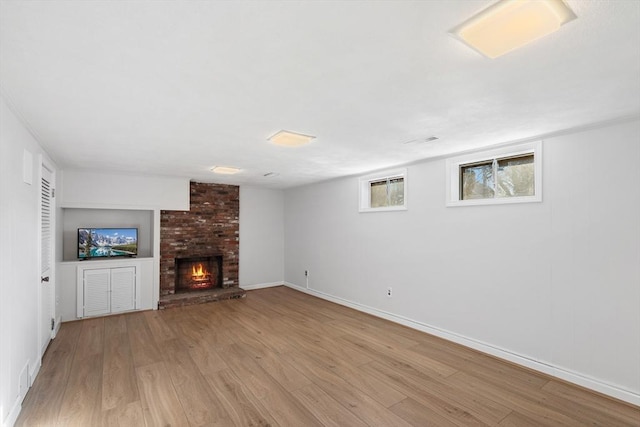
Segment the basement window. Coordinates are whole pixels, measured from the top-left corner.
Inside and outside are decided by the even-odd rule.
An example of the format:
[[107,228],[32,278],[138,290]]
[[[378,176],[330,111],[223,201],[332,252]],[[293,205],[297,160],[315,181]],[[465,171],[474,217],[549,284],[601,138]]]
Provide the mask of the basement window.
[[405,168],[399,170],[389,171],[360,178],[360,212],[378,212],[383,211],[406,210],[407,180],[407,172]]
[[541,142],[537,142],[477,153],[447,160],[447,174],[448,188],[447,206],[457,206],[534,202],[542,201],[541,174]]

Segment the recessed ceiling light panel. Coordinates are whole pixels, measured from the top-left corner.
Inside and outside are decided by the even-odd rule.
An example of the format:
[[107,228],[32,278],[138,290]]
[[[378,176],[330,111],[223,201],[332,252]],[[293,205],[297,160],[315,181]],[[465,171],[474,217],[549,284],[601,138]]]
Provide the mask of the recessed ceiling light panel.
[[460,25],[451,30],[450,33],[473,49],[490,58],[495,58],[551,33],[557,30],[564,24],[576,18],[574,12],[561,0],[500,0],[472,17]]
[[235,167],[223,166],[216,166],[211,169],[212,172],[219,174],[226,174],[228,175],[235,174],[241,171],[241,169]]
[[271,142],[278,145],[292,147],[304,145],[308,143],[315,138],[315,136],[307,135],[289,131],[282,130],[268,138]]

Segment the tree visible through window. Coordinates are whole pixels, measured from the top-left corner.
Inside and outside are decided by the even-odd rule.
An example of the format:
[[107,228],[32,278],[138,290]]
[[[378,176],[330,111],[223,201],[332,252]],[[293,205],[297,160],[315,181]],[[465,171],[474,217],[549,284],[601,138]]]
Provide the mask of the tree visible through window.
[[377,212],[406,210],[407,196],[407,169],[396,169],[368,175],[360,178],[359,183],[360,212]]
[[460,200],[531,196],[535,195],[534,155],[530,153],[525,155],[492,159],[485,161],[460,165]]
[[375,208],[393,206],[404,206],[404,177],[396,177],[370,182],[370,207]]
[[471,206],[542,202],[542,140],[514,145],[508,145],[479,152],[460,155],[446,160],[446,199],[447,206]]

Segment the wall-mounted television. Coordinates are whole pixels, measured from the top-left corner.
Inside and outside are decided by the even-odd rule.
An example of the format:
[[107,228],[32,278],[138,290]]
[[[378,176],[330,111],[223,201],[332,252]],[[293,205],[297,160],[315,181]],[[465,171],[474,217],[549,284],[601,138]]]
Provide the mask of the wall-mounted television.
[[137,255],[138,247],[138,228],[78,228],[78,258],[82,260],[95,258],[132,257]]

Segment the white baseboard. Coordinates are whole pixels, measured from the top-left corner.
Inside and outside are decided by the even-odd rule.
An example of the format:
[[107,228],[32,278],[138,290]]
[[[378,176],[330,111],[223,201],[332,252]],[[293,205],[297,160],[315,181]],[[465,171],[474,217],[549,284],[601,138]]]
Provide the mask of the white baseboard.
[[13,427],[21,411],[21,401],[18,396],[11,410],[7,415],[7,416],[2,425],[2,427]]
[[640,394],[635,393],[568,370],[545,363],[492,345],[447,331],[401,316],[324,293],[288,282],[284,282],[284,285],[293,289],[378,317],[445,339],[508,361],[595,391],[635,405],[640,407]]
[[38,358],[36,361],[34,366],[30,373],[29,380],[29,388],[33,385],[39,372],[42,365],[42,359]]
[[54,339],[57,335],[60,329],[62,321],[61,318],[61,316],[58,316],[55,321],[55,327],[52,335],[52,339]]
[[276,282],[264,283],[248,285],[241,285],[240,288],[244,290],[253,290],[267,288],[272,287],[281,286],[285,284],[284,282],[280,281],[281,282]]
[[41,364],[39,360],[31,371],[29,361],[27,361],[19,376],[19,383],[23,384],[21,379],[24,375],[26,389],[19,391],[9,413],[7,414],[6,418],[2,424],[2,427],[13,427],[21,411],[22,407],[21,405],[36,376],[39,371]]

